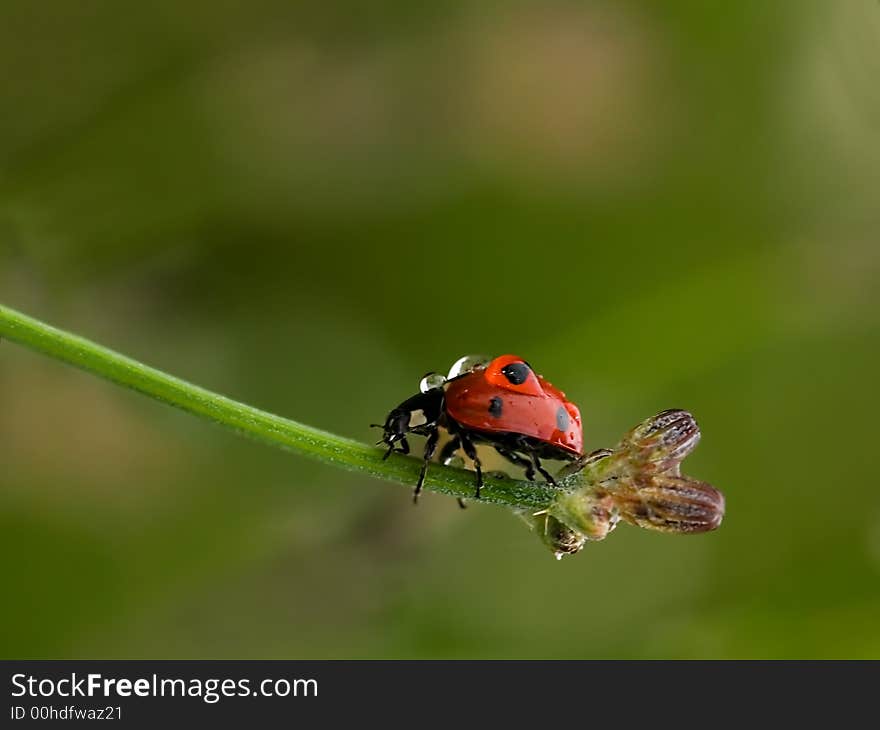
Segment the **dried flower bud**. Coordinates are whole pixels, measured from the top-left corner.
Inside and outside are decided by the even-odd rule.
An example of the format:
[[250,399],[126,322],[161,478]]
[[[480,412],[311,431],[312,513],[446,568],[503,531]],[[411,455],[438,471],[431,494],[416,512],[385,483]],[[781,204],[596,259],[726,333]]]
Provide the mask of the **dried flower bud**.
[[670,533],[695,533],[715,530],[721,523],[726,508],[723,494],[709,484],[687,477],[671,475],[660,475],[641,483],[637,481],[630,486],[626,486],[614,495],[615,504],[619,507],[622,519],[640,527]]
[[546,510],[535,514],[522,515],[558,557],[579,551],[586,541],[603,540],[621,519],[640,527],[663,532],[684,534],[704,532],[716,529],[723,519],[725,508],[724,495],[709,484],[681,475],[680,463],[700,442],[700,430],[693,416],[685,410],[664,411],[633,428],[613,450],[600,449],[573,461],[557,475],[563,486]]
[[678,465],[698,444],[701,434],[697,422],[688,411],[674,409],[662,412],[632,429],[624,438],[614,451],[626,459],[632,472],[641,475],[670,472],[674,474],[678,474]]
[[587,541],[586,537],[561,522],[548,513],[543,521],[543,529],[540,528],[541,519],[537,528],[543,541],[553,551],[556,558],[560,559],[565,555],[574,554],[580,551]]
[[559,521],[557,518],[545,511],[537,513],[519,512],[520,515],[538,535],[541,539],[553,552],[557,559],[561,559],[564,555],[575,554],[582,549],[587,540],[586,536]]

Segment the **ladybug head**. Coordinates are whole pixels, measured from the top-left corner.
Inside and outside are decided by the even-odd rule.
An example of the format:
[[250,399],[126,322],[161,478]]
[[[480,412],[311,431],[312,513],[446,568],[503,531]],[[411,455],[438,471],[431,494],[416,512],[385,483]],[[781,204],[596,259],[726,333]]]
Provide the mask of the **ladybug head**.
[[488,383],[496,387],[517,393],[538,396],[543,395],[543,390],[537,376],[527,362],[515,355],[508,354],[497,357],[485,366],[484,377]]

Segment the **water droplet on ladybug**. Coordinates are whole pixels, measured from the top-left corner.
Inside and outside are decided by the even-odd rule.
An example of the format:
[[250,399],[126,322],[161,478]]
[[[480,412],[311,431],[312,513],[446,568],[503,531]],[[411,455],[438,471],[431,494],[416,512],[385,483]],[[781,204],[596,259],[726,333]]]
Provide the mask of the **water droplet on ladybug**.
[[452,365],[447,375],[447,379],[451,379],[470,372],[476,368],[484,366],[490,362],[491,358],[481,355],[467,355],[460,358]]
[[438,373],[428,373],[420,380],[419,388],[421,393],[425,393],[430,390],[442,387],[446,383],[446,378],[442,375]]

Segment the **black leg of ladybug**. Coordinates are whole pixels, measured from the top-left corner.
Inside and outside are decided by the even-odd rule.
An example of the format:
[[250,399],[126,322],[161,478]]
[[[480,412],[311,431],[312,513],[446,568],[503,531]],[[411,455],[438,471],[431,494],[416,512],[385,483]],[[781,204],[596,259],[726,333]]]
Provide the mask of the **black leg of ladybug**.
[[[451,459],[455,452],[461,447],[460,437],[456,436],[445,444],[439,455],[439,462],[444,465]],[[458,498],[457,501],[460,508],[465,509],[467,508],[467,504],[462,498]]]
[[455,452],[461,447],[460,437],[456,436],[445,444],[440,453],[439,458],[439,462],[444,465],[451,459]]
[[392,452],[396,451],[396,450],[405,455],[409,454],[410,448],[407,440],[405,437],[401,437],[397,442],[393,442],[389,445],[387,450],[382,459],[386,460]]
[[531,460],[518,454],[518,453],[496,445],[495,450],[504,458],[513,464],[524,469],[526,479],[530,481],[534,481],[535,470]]
[[531,455],[534,466],[537,470],[545,479],[550,485],[556,486],[556,482],[552,475],[544,469],[537,455],[533,452]]
[[518,443],[520,450],[529,455],[535,468],[544,478],[548,483],[554,486],[558,486],[552,475],[544,469],[538,456],[534,449],[525,441],[519,438]]
[[481,466],[481,463],[477,455],[476,449],[468,434],[462,431],[459,435],[462,447],[469,458],[473,461],[476,474],[476,485],[475,498],[480,499],[480,493],[483,482]]
[[426,474],[429,462],[433,456],[439,437],[439,430],[435,427],[430,431],[425,445],[423,457],[423,462],[417,484],[413,493],[413,504],[417,503],[419,495],[421,491]]

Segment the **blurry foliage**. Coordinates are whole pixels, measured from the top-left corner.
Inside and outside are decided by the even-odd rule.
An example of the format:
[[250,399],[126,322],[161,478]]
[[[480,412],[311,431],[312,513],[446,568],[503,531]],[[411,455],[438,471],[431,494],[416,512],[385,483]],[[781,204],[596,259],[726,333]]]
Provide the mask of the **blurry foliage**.
[[870,456],[876,435],[876,372],[880,371],[878,231],[880,11],[876,3],[742,2],[733,4],[624,2],[418,5],[403,3],[29,3],[5,2],[0,30],[0,300],[216,390],[349,436],[369,439],[368,425],[415,389],[419,376],[468,352],[520,352],[581,405],[590,446],[609,446],[631,424],[666,407],[685,407],[698,417],[705,437],[688,470],[725,490],[728,518],[716,534],[678,538],[621,527],[612,539],[557,564],[513,516],[429,495],[415,511],[399,488],[347,475],[255,445],[14,347],[0,343],[0,548],[2,655],[12,657],[880,657],[880,494]]

